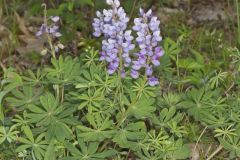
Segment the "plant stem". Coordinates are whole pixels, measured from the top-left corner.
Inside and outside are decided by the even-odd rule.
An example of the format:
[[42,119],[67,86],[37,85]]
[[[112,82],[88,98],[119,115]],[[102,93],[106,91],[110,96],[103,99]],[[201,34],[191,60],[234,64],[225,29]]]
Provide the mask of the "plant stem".
[[130,20],[131,22],[134,12],[137,2],[137,0],[134,0],[132,9],[131,10],[130,16]]
[[[177,54],[176,64],[177,70],[177,74],[178,80],[180,80],[180,76],[179,65],[179,58]],[[178,81],[178,91],[181,92],[181,86]]]
[[[134,99],[134,101],[129,105],[127,110],[122,116],[120,120],[118,121],[117,128],[121,126],[121,125],[125,120],[126,119],[128,114],[129,114],[131,107],[136,104],[141,97],[142,92],[140,91],[139,91],[136,97],[136,99]],[[141,88],[144,88],[146,84],[147,80],[147,75],[145,74],[143,82]]]
[[119,51],[119,61],[120,59],[119,66],[118,76],[119,78],[119,102],[122,109],[123,105],[122,100],[123,94],[123,89],[122,82],[122,78],[121,74],[123,70],[123,65],[122,52],[123,52],[121,48]]
[[234,5],[236,5],[237,19],[238,30],[236,31],[238,31],[238,35],[237,40],[239,46],[240,44],[240,22],[239,9],[239,5],[238,0],[235,0],[236,4]]
[[220,145],[219,146],[206,160],[210,160],[220,151],[222,150],[220,149],[224,148]]
[[193,152],[195,152],[198,144],[201,138],[205,132],[207,128],[207,125],[203,130],[198,139],[195,145]]
[[[54,59],[56,59],[55,50],[52,43],[52,39],[48,33],[46,33],[49,46],[50,46],[51,54]],[[47,26],[47,7],[45,3],[41,5],[44,7],[44,25]]]
[[61,91],[61,105],[64,101],[64,84],[61,89],[62,93]]

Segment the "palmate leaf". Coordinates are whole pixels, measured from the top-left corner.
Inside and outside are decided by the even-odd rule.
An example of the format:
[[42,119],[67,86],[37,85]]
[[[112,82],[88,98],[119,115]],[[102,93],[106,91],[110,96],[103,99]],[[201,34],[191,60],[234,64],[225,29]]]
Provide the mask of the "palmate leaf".
[[168,109],[166,108],[162,109],[159,115],[159,116],[154,115],[150,118],[153,124],[162,128],[163,127],[170,131],[170,133],[174,135],[174,136],[181,137],[185,134],[187,133],[185,127],[183,126],[179,126],[179,124],[182,120],[183,118],[183,114],[179,112],[177,112],[176,107],[173,106]]
[[79,71],[81,73],[81,77],[78,77],[77,79],[76,88],[83,89],[88,89],[90,87],[94,87],[98,86],[98,81],[97,83],[96,75],[102,76],[102,72],[101,68],[93,65],[94,66],[87,67],[86,69],[86,67]]
[[72,132],[70,128],[69,129],[69,124],[73,125],[75,121],[73,118],[73,112],[75,111],[75,107],[73,106],[69,106],[65,107],[58,102],[52,94],[48,93],[45,95],[40,97],[41,107],[34,105],[29,106],[28,111],[29,109],[29,113],[27,115],[28,118],[30,123],[36,123],[36,125],[40,127],[42,126],[46,128],[47,132],[46,136],[48,140],[54,137],[55,137],[59,140],[63,140],[66,138],[71,138],[72,134],[71,135]]
[[210,91],[206,91],[204,90],[206,89],[202,88],[198,90],[197,89],[193,89],[187,93],[186,99],[179,104],[182,108],[187,109],[188,113],[193,116],[196,120],[200,120],[201,116],[201,113],[204,111],[210,111],[211,105],[208,104],[212,101],[210,101],[213,96],[213,93]]
[[116,84],[115,84],[117,81],[115,76],[109,76],[107,73],[102,79],[99,75],[95,75],[95,77],[97,81],[97,91],[100,91],[102,94],[107,95],[112,91],[115,86],[116,88]]
[[104,99],[104,98],[100,91],[96,91],[93,93],[83,94],[76,97],[80,100],[82,100],[81,104],[79,105],[78,109],[82,109],[83,107],[87,107],[89,113],[90,113],[95,110],[97,110],[94,108],[98,108],[101,107],[101,103]]
[[41,69],[38,69],[36,74],[34,74],[34,72],[30,70],[27,71],[27,75],[22,77],[26,82],[24,82],[28,85],[36,86],[37,85],[46,83],[44,80],[45,76],[45,72],[44,74]]
[[18,115],[14,115],[16,116],[12,119],[12,122],[14,122],[14,125],[13,126],[17,127],[21,127],[21,130],[23,130],[23,126],[26,126],[30,124],[28,121],[27,119],[26,121],[26,116],[25,115],[22,117]]
[[136,95],[137,94],[132,93],[130,96],[130,100],[129,101],[127,97],[124,97],[124,103],[127,107],[127,116],[133,116],[137,118],[137,119],[141,119],[149,117],[151,117],[152,114],[156,109],[155,105],[154,107],[155,100],[152,98],[148,98],[144,96],[142,96],[139,100]]
[[218,139],[220,143],[223,147],[224,148],[230,151],[230,156],[231,158],[235,158],[240,156],[240,140],[239,136],[236,136],[232,138],[234,139],[230,141],[228,140],[224,140],[226,139],[220,138]]
[[226,115],[226,116],[221,112],[213,113],[212,111],[210,115],[208,111],[201,111],[201,121],[205,123],[207,125],[212,128],[227,126],[231,124],[230,118],[229,115]]
[[[150,146],[145,144],[145,148],[144,146],[140,149],[136,151],[136,155],[141,159],[146,160],[150,159],[155,160],[166,160],[175,159],[173,160],[182,159],[188,159],[190,156],[191,151],[188,145],[184,144],[182,139],[179,139],[175,141],[172,139],[166,139],[166,134],[165,136],[160,132],[162,134],[156,136],[154,131],[153,133],[152,131],[151,137],[150,135],[153,145],[153,147]],[[151,149],[151,148],[155,148],[156,149]]]
[[226,127],[223,127],[215,129],[214,132],[215,133],[214,137],[222,137],[224,139],[230,139],[228,140],[233,141],[233,137],[236,136],[237,136],[236,130],[233,126],[233,124],[230,125]]
[[188,70],[200,69],[204,68],[204,65],[200,64],[201,63],[195,62],[197,61],[191,58],[185,58],[183,59],[179,59],[178,63],[178,67],[181,68]]
[[163,96],[158,99],[157,103],[160,108],[169,107],[167,108],[172,107],[177,107],[181,101],[181,96],[179,94],[171,93],[166,93],[168,94],[163,94]]
[[168,159],[176,159],[174,160],[182,159],[180,160],[184,159],[188,159],[190,157],[191,151],[188,145],[187,144],[183,144],[183,140],[182,139],[178,139],[180,140],[177,140],[175,144],[176,150],[169,152],[168,157]]
[[166,123],[172,119],[176,112],[176,107],[172,107],[168,109],[164,108],[161,112],[159,118],[160,116],[160,121],[164,123]]
[[186,130],[185,126],[179,126],[176,121],[172,120],[166,124],[168,125],[168,126],[170,130],[170,134],[171,133],[176,136],[180,138],[183,137],[184,134],[187,134],[187,130]]
[[78,142],[77,146],[75,146],[71,143],[67,142],[64,143],[68,151],[69,150],[71,154],[71,156],[67,157],[65,157],[61,160],[105,160],[111,157],[117,153],[114,149],[111,149],[99,152],[98,150],[99,146],[99,143],[95,142],[85,142],[80,138],[78,138]]
[[162,160],[163,158],[163,154],[161,152],[155,151],[151,151],[145,148],[146,149],[143,149],[137,152],[136,155],[142,160]]
[[79,69],[80,71],[80,63],[77,63],[77,59],[74,59],[74,60],[70,57],[63,58],[61,55],[58,60],[56,59],[52,59],[51,63],[52,61],[53,68],[48,68],[46,69],[47,77],[52,83],[68,85],[73,83],[73,82],[80,74]]
[[165,151],[167,149],[166,146],[171,145],[172,145],[173,142],[170,139],[169,135],[168,135],[162,130],[160,130],[157,134],[157,131],[155,130],[150,130],[152,131],[148,132],[148,137],[147,142],[149,147],[154,150]]
[[140,79],[135,82],[134,83],[134,84],[132,88],[134,89],[131,89],[137,93],[139,97],[143,96],[150,97],[156,97],[156,87],[153,87],[149,86],[147,82],[143,79]]
[[92,93],[89,89],[88,92],[86,91],[88,93],[76,92],[70,92],[69,95],[71,100],[78,104],[78,109],[80,110],[84,108],[87,108],[88,112],[91,113],[94,111],[96,111],[100,108],[101,108],[104,101],[105,100],[104,97],[100,91],[95,91]]
[[[137,122],[135,123],[131,123],[125,126],[126,127],[121,127],[116,133],[113,137],[113,142],[117,143],[121,148],[133,148],[135,147],[135,144],[131,142],[138,142],[140,140],[144,139],[144,138],[146,134],[146,127],[144,122]],[[132,146],[133,144],[134,146]]]
[[115,132],[113,129],[113,122],[114,121],[110,120],[110,117],[106,117],[102,116],[99,114],[91,115],[93,114],[88,114],[86,117],[89,123],[92,127],[91,128],[83,126],[84,125],[79,125],[77,126],[78,132],[79,130],[78,136],[82,138],[86,141],[101,141],[105,139],[111,138],[112,136]]
[[219,71],[220,72],[215,71],[215,76],[210,79],[209,82],[212,89],[217,88],[220,84],[224,82],[228,74],[229,73],[225,72]]
[[3,102],[3,98],[10,92],[17,87],[21,86],[22,84],[23,86],[23,81],[21,77],[21,76],[14,72],[6,70],[4,74],[5,78],[4,81],[1,81],[0,96],[0,120],[3,121],[4,119],[4,113],[2,104]]
[[76,142],[73,144],[69,142],[65,141],[65,146],[70,153],[70,156],[62,158],[64,159],[62,160],[103,160],[108,159],[113,156],[117,153],[116,150],[112,149],[105,150],[101,151],[98,150],[100,150],[99,148],[100,142],[89,142],[91,141],[85,142],[84,139],[79,135],[81,135],[81,131],[77,130],[77,142]]
[[18,139],[17,138],[17,135],[19,132],[15,130],[15,126],[11,126],[10,128],[8,127],[0,126],[0,144],[1,144],[6,140],[10,143],[14,140]]
[[166,54],[167,55],[172,59],[175,61],[176,61],[176,56],[180,53],[182,49],[180,48],[178,44],[171,39],[170,38],[166,38],[164,41],[164,50]]
[[25,126],[24,129],[23,128],[26,138],[20,137],[19,136],[18,140],[20,143],[21,144],[17,147],[16,152],[21,152],[25,150],[30,149],[31,151],[31,156],[35,158],[36,159],[42,159],[44,157],[46,148],[47,148],[47,141],[44,140],[44,134],[40,134],[36,139],[33,137],[33,134],[31,130],[28,126]]
[[183,114],[179,112],[177,112],[176,107],[170,107],[169,109],[165,108],[161,110],[159,118],[160,123],[162,124],[166,124],[171,121],[176,121],[174,122],[179,123],[183,118]]
[[89,47],[85,49],[85,53],[83,53],[84,57],[83,56],[82,60],[85,64],[85,65],[89,67],[93,65],[96,66],[97,62],[99,62],[99,58],[98,54],[99,56],[99,51],[95,50],[93,47]]
[[19,108],[20,109],[27,109],[30,104],[35,104],[37,103],[39,99],[39,95],[41,94],[42,90],[41,88],[34,88],[31,86],[23,86],[21,90],[19,88],[15,89],[12,91],[10,96],[6,97],[6,101],[8,102],[10,106]]

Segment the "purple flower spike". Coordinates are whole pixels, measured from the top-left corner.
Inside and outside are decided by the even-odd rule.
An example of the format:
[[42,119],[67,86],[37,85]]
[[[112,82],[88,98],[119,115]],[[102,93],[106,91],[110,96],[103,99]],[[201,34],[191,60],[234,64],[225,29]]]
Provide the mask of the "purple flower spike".
[[53,37],[53,38],[57,38],[63,35],[59,32],[59,27],[56,23],[61,19],[57,16],[51,16],[50,19],[52,20],[51,25],[47,26],[46,24],[42,24],[39,30],[36,34],[36,36],[40,36],[46,33]]
[[160,65],[160,57],[164,55],[163,49],[159,46],[159,42],[161,42],[162,38],[160,34],[160,22],[157,17],[154,17],[152,13],[152,9],[146,12],[145,13],[143,9],[140,9],[140,18],[136,18],[134,19],[134,23],[133,30],[136,31],[137,36],[136,41],[138,45],[139,51],[140,49],[139,54],[135,54],[136,56],[137,61],[133,61],[132,69],[135,71],[140,69],[145,68],[145,72],[146,74],[149,78],[149,85],[154,86],[160,83],[158,81],[155,77],[152,77],[153,71],[153,66],[157,66]]
[[[160,65],[160,57],[162,57],[164,53],[163,49],[161,48],[159,44],[162,40],[160,28],[160,22],[157,17],[153,16],[152,10],[145,12],[141,7],[140,12],[140,17],[134,19],[134,25],[131,30],[126,30],[129,20],[124,10],[120,5],[120,0],[106,0],[106,3],[111,6],[111,9],[104,9],[103,12],[96,11],[97,18],[94,18],[92,26],[94,30],[93,34],[95,37],[99,37],[103,36],[102,46],[102,50],[100,53],[100,61],[106,61],[108,68],[108,73],[113,74],[116,72],[120,73],[122,78],[126,77],[126,70],[130,68],[131,71],[130,74],[133,79],[138,79],[140,75],[144,70],[148,80],[148,85],[153,86],[159,84],[158,79],[153,76],[153,67]],[[136,37],[132,36],[132,30],[136,32]],[[130,55],[133,50],[137,50],[134,54]],[[136,41],[136,44],[132,43]]]
[[[124,10],[120,5],[120,4],[119,0],[107,0],[107,5],[111,5],[112,9],[107,9],[109,10],[104,9],[102,13],[98,11],[96,14],[97,14],[97,18],[94,18],[94,21],[92,25],[94,30],[93,36],[98,37],[102,35],[104,36],[104,40],[102,42],[102,51],[100,54],[100,60],[104,60],[108,63],[109,67],[108,68],[108,72],[109,74],[113,74],[115,72],[120,69],[124,71],[124,68],[120,68],[120,66],[126,67],[130,66],[130,65],[132,61],[130,57],[129,52],[135,48],[135,45],[131,42],[135,39],[134,38],[131,34],[132,34],[132,30],[126,30],[129,19],[126,14]],[[121,59],[123,64],[119,65]]]
[[151,77],[149,78],[148,79],[148,84],[151,86],[155,86],[159,84],[159,82],[157,78],[155,77]]

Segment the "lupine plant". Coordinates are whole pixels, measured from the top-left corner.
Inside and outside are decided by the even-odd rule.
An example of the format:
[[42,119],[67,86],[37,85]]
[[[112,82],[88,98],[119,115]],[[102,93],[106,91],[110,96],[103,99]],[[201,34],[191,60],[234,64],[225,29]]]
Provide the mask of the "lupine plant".
[[231,48],[226,49],[226,54],[233,70],[232,76],[226,70],[219,70],[220,65],[208,63],[198,51],[191,49],[189,57],[183,57],[186,41],[189,37],[183,30],[175,42],[170,37],[162,38],[160,28],[160,21],[151,9],[146,11],[141,7],[136,18],[129,18],[118,0],[107,0],[106,4],[110,7],[101,12],[97,11],[92,26],[94,38],[102,44],[100,48],[89,46],[82,51],[79,57],[64,56],[63,46],[60,42],[62,22],[60,16],[48,16],[46,6],[44,4],[44,21],[36,35],[39,39],[45,37],[47,43],[41,55],[48,57],[51,55],[50,63],[35,70],[29,70],[19,73],[13,68],[4,68],[4,74],[0,84],[0,159],[33,160],[140,160],[169,160],[202,158],[207,160],[218,159],[217,154],[223,154],[226,159],[235,159],[240,157],[240,117],[239,81],[238,74],[240,66],[239,59],[239,50]]
[[[142,8],[140,10],[140,18],[134,18],[134,26],[128,30],[127,30],[129,19],[126,15],[124,9],[120,6],[120,2],[117,0],[110,0],[106,3],[113,8],[108,10],[104,10],[103,13],[97,12],[97,18],[95,18],[93,23],[94,31],[93,35],[97,37],[103,35],[104,38],[102,42],[102,50],[100,60],[105,60],[108,64],[108,73],[111,74],[115,73],[117,70],[121,77],[126,77],[126,69],[130,70],[130,74],[132,78],[137,79],[140,73],[139,73],[142,68],[145,72],[144,74],[148,80],[148,85],[153,86],[159,84],[158,79],[153,76],[153,66],[157,66],[160,65],[159,59],[164,53],[163,49],[161,48],[159,44],[162,40],[160,33],[160,22],[157,18],[152,15],[152,10],[149,10],[146,14]],[[132,36],[132,31],[136,32],[137,37]],[[133,44],[133,41],[137,43],[138,44]]]

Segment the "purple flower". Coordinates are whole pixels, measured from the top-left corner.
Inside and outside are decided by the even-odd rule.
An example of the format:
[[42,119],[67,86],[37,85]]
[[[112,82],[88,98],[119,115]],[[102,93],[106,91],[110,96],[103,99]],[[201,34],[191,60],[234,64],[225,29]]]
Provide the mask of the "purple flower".
[[135,70],[132,70],[131,73],[131,77],[135,79],[137,79],[139,76],[139,72]]
[[133,61],[132,69],[133,68],[135,70],[140,70],[142,66],[139,61]]
[[157,78],[155,77],[149,77],[148,80],[148,84],[151,86],[155,86],[159,84],[159,82]]
[[53,22],[55,23],[59,21],[60,19],[60,17],[58,16],[52,16],[50,17]]
[[121,77],[124,78],[126,77],[126,73],[123,69],[121,72]]
[[59,25],[58,27],[57,22],[61,19],[57,16],[52,16],[50,17],[51,21],[51,24],[49,26],[45,24],[42,24],[39,30],[36,34],[37,37],[38,35],[38,37],[44,34],[48,34],[54,38],[57,38],[63,35],[59,32]]
[[153,71],[152,66],[146,66],[146,74],[147,76],[151,76],[153,73]]
[[102,61],[106,59],[106,53],[102,51],[101,53],[100,51],[100,61]]
[[40,36],[48,31],[48,29],[46,25],[44,24],[42,24],[39,30],[36,34],[36,36]]

